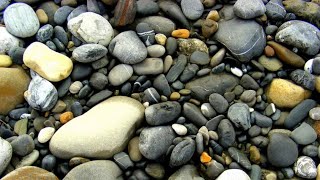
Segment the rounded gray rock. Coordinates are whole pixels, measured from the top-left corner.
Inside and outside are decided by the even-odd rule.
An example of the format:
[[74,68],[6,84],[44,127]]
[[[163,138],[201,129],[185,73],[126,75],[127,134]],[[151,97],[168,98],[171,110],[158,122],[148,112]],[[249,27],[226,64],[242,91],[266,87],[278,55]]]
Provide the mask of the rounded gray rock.
[[109,81],[112,86],[118,86],[122,84],[128,80],[133,74],[133,70],[132,66],[125,64],[120,64],[112,68],[108,75],[108,77]]
[[304,122],[300,125],[300,126],[293,130],[290,136],[297,144],[303,145],[307,145],[313,143],[317,138],[317,134],[313,128],[308,124]]
[[0,136],[0,176],[2,173],[6,168],[9,164],[11,160],[12,156],[12,148],[11,144],[7,141],[3,139]]
[[234,13],[239,17],[243,19],[251,19],[260,16],[264,14],[266,10],[266,8],[262,0],[238,0],[234,5]]
[[241,103],[235,103],[229,107],[227,115],[231,122],[238,128],[240,128],[244,130],[248,130],[251,126],[251,120],[250,116],[249,107],[247,104]]
[[199,0],[182,0],[181,3],[181,8],[183,13],[187,18],[191,20],[195,20],[199,19],[202,15],[204,11],[204,7],[201,1]]
[[178,118],[181,112],[181,106],[178,102],[172,101],[166,101],[168,102],[164,102],[152,105],[146,108],[145,113],[146,120],[148,124],[153,125],[161,125],[173,121],[177,118]]
[[194,140],[190,139],[186,139],[176,145],[173,150],[170,157],[169,165],[172,167],[180,166],[187,163],[192,157],[195,151],[196,145]]
[[[147,58],[141,62],[137,64],[134,64],[133,67],[134,72],[139,75],[154,75],[161,74],[163,72],[163,68],[164,64],[162,59],[158,58]],[[151,47],[150,45],[149,47]]]
[[14,35],[14,36],[23,38],[30,37],[36,34],[39,28],[40,28],[40,24],[37,16],[33,9],[28,5],[24,3],[14,3],[7,7],[4,13],[4,20],[6,27],[7,31]]
[[89,63],[97,60],[103,57],[107,54],[108,50],[105,46],[98,44],[86,44],[79,47],[75,48],[72,54],[73,59],[79,62],[84,63]]
[[123,63],[128,64],[135,64],[140,62],[144,60],[147,56],[147,50],[145,46],[134,31],[126,31],[119,34],[113,39],[112,40],[109,45],[109,52]]
[[35,146],[34,142],[31,136],[24,134],[19,136],[14,140],[11,143],[12,148],[14,153],[20,156],[25,156],[32,152],[34,150]]
[[228,119],[225,119],[221,120],[218,126],[218,129],[219,143],[222,146],[226,148],[232,146],[234,144],[236,136],[235,131],[232,124],[231,123]]
[[36,35],[36,37],[37,41],[42,42],[47,42],[45,41],[50,40],[53,34],[53,26],[49,24],[45,24],[47,25],[42,26],[38,31]]
[[209,101],[213,108],[219,113],[224,113],[228,108],[229,104],[227,100],[221,95],[217,93],[214,93],[209,96]]

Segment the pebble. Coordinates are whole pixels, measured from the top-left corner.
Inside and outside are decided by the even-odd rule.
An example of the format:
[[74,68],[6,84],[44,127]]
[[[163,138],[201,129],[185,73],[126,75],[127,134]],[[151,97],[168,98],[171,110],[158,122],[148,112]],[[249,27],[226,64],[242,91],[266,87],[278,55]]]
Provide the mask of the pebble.
[[219,138],[219,144],[224,147],[227,148],[231,146],[235,143],[236,137],[236,133],[233,126],[229,120],[228,119],[225,119],[221,120],[218,126],[218,130],[217,130]]
[[245,169],[250,170],[251,170],[251,164],[248,158],[247,158],[246,154],[245,154],[236,148],[234,147],[230,147],[229,146],[228,151],[231,157],[232,158],[238,163],[244,167]]
[[177,118],[178,118],[181,112],[181,106],[179,103],[172,101],[166,101],[168,102],[164,102],[148,106],[145,110],[145,116],[146,120],[149,125],[160,125],[168,123],[173,121]]
[[153,29],[152,29],[148,23],[142,23],[144,22],[140,23],[136,26],[136,31],[138,35],[144,44],[147,46],[153,45],[155,41],[155,33]]
[[299,104],[301,102],[306,99],[311,95],[310,91],[306,90],[300,86],[297,85],[288,80],[284,79],[276,78],[271,81],[271,82],[268,89],[267,88],[266,94],[267,98],[269,101],[274,103],[276,107],[281,108],[292,108]]
[[131,139],[128,144],[128,150],[129,156],[132,161],[137,162],[141,160],[142,158],[142,154],[140,153],[139,146],[139,137],[135,137]]
[[36,35],[36,37],[37,41],[41,42],[45,42],[49,40],[50,40],[53,35],[53,26],[49,24],[45,24],[47,25],[42,26],[38,31]]
[[194,165],[188,164],[186,165],[184,165],[179,169],[172,174],[169,178],[169,180],[183,179],[187,179],[191,177],[195,179],[204,180],[199,174],[196,167]]
[[[147,56],[147,50],[145,46],[134,31],[126,31],[119,34],[114,38],[112,40],[110,43],[109,48],[110,53],[120,61],[123,63],[128,64],[136,64],[144,60]],[[127,49],[124,52],[123,49]]]
[[312,119],[317,121],[320,120],[320,107],[314,107],[316,108],[312,108],[309,112],[309,117]]
[[0,4],[0,11],[2,11],[4,9],[10,4],[11,0],[3,0],[5,1],[1,1]]
[[[104,101],[92,108],[84,114],[75,118],[58,129],[51,139],[49,147],[52,154],[59,158],[68,159],[72,157],[78,156],[92,158],[110,158],[115,154],[121,152],[127,145],[126,143],[135,131],[136,125],[141,123],[144,115],[144,108],[142,104],[132,98],[121,96],[115,96],[117,97],[112,97]],[[100,144],[102,139],[104,139],[104,143]],[[118,113],[120,109],[122,113]],[[86,148],[88,147],[96,147],[94,148]],[[91,140],[87,140],[88,137]],[[120,128],[113,128],[118,127]]]
[[136,2],[137,8],[137,13],[145,16],[155,14],[160,11],[159,5],[155,2],[151,0],[140,0]]
[[302,150],[302,154],[307,156],[310,157],[317,157],[318,155],[318,147],[314,145],[309,145],[305,146]]
[[222,61],[226,53],[226,49],[225,48],[221,48],[218,52],[216,52],[214,56],[211,58],[210,62],[210,66],[213,67],[214,67],[220,64]]
[[25,134],[27,133],[28,119],[20,119],[22,120],[17,121],[14,126],[14,132],[18,134],[19,135]]
[[237,77],[241,77],[243,74],[243,73],[240,69],[236,67],[232,67],[231,69],[231,73],[237,76]]
[[319,75],[320,73],[320,58],[318,57],[316,58],[314,58],[312,65],[312,73]]
[[151,163],[147,164],[147,165],[145,169],[145,172],[150,176],[155,179],[163,179],[165,175],[165,168],[159,163]]
[[166,153],[174,138],[175,138],[175,134],[173,130],[170,126],[157,126],[155,127],[150,127],[143,129],[140,135],[139,142],[139,149],[142,155],[146,158],[152,160],[154,160],[158,158]]
[[184,28],[188,28],[189,27],[189,23],[182,11],[178,4],[174,3],[176,2],[168,1],[162,1],[164,2],[159,2],[159,6],[162,11],[167,15],[173,19],[179,22]]
[[186,127],[180,124],[172,124],[172,127],[176,134],[180,136],[182,136],[186,135],[188,131]]
[[90,63],[99,59],[103,57],[107,54],[108,50],[107,48],[102,45],[98,44],[86,44],[79,47],[75,48],[73,52],[72,53],[72,58],[77,61],[83,63]]
[[316,178],[317,174],[317,168],[314,161],[310,157],[304,156],[300,156],[295,163],[293,168],[296,175],[302,178],[311,179],[312,179]]
[[154,28],[155,33],[161,33],[167,36],[170,36],[172,31],[176,29],[176,27],[175,23],[171,20],[167,18],[160,16],[148,16],[150,17],[146,17],[139,20],[138,22],[142,22],[146,23],[150,25],[153,30]]
[[0,25],[0,54],[4,54],[9,52],[10,49],[15,49],[12,47],[19,47],[23,45],[22,41],[17,38],[9,33],[6,28],[7,27],[1,27]]
[[71,59],[64,55],[56,52],[50,49],[45,45],[39,42],[35,42],[31,44],[30,44],[25,51],[23,57],[23,61],[25,65],[36,72],[41,76],[48,80],[53,82],[57,82],[62,80],[68,77],[71,73],[73,68],[73,64],[71,60]]
[[169,166],[171,167],[175,167],[183,165],[187,163],[192,157],[195,151],[196,145],[194,140],[190,139],[186,139],[176,145],[172,151],[169,162]]
[[155,39],[157,43],[163,46],[166,44],[167,38],[164,34],[159,33],[155,35]]
[[172,30],[171,36],[177,38],[182,38],[187,39],[190,35],[190,33],[188,29],[178,29],[173,31]]
[[250,178],[243,170],[237,169],[229,169],[227,170],[226,170],[219,175],[216,180],[228,180],[232,179],[243,180],[250,180]]
[[14,36],[23,38],[30,37],[36,34],[36,33],[40,27],[40,24],[36,14],[32,8],[28,5],[24,3],[14,3],[7,7],[4,13],[4,23],[5,21],[7,31],[14,35]]
[[116,27],[123,26],[130,24],[134,21],[136,13],[137,6],[136,5],[136,1],[134,0],[119,0],[115,8],[114,15],[114,24]]
[[[162,59],[160,58],[146,58],[146,59],[139,63],[133,65],[133,69],[136,74],[141,75],[157,75],[162,73],[164,68],[164,64]],[[148,48],[151,47],[150,45]]]
[[217,114],[215,110],[210,104],[211,103],[203,103],[200,108],[201,111],[203,115],[207,118],[212,118],[216,116]]
[[86,106],[91,107],[95,106],[96,105],[104,100],[105,100],[112,95],[112,92],[106,89],[107,90],[102,90],[99,92],[90,97],[90,99],[86,102]]
[[308,124],[304,122],[302,124],[293,130],[290,136],[297,144],[303,145],[307,145],[313,143],[317,138],[317,134],[313,128]]
[[1,163],[0,169],[0,173],[1,175],[3,171],[4,172],[6,168],[10,163],[12,156],[12,150],[13,152],[11,144],[7,141],[1,138],[0,139],[0,165]]
[[38,9],[36,12],[36,14],[39,20],[40,24],[44,24],[48,23],[48,19],[49,20],[47,15],[45,11],[42,9]]
[[285,9],[281,0],[270,0],[266,5],[266,14],[270,19],[275,20],[281,20],[285,18],[286,13],[286,9]]
[[207,123],[207,119],[204,117],[199,108],[195,105],[187,102],[183,104],[183,109],[182,111],[185,117],[189,120],[194,124],[199,127],[203,126]]
[[298,151],[297,144],[290,138],[286,135],[285,135],[278,133],[276,133],[271,136],[270,141],[267,148],[267,154],[268,160],[273,166],[278,167],[287,167],[291,165],[297,160],[298,156]]
[[263,55],[259,57],[258,61],[262,66],[268,70],[273,72],[277,71],[281,69],[283,65],[280,60],[276,59],[278,58],[271,57],[271,58],[264,55]]
[[89,80],[89,84],[95,89],[99,90],[103,90],[108,83],[108,77],[103,74],[99,72],[96,72],[92,74]]
[[192,53],[190,57],[190,63],[194,63],[200,65],[207,65],[210,61],[209,55],[206,53],[200,51],[196,51]]
[[199,0],[182,0],[181,3],[181,8],[183,13],[187,18],[191,20],[195,20],[199,19],[202,15],[204,11],[204,7],[201,1]]
[[3,180],[7,180],[20,179],[18,178],[25,179],[38,179],[42,178],[46,179],[50,179],[55,180],[53,179],[58,179],[55,175],[54,173],[50,172],[38,167],[34,166],[24,166],[26,167],[21,167],[14,170],[9,173],[2,178]]
[[227,111],[229,105],[226,99],[221,95],[217,93],[214,93],[209,96],[209,101],[212,106],[218,113],[222,113],[226,112],[226,109]]
[[36,161],[39,157],[40,154],[38,150],[33,150],[32,152],[22,158],[21,161],[16,164],[15,167],[18,168],[26,166],[29,166],[36,162]]
[[179,55],[178,58],[177,62],[171,67],[166,76],[166,80],[167,79],[169,83],[171,83],[175,81],[176,81],[179,76],[183,71],[185,67],[187,64],[187,57],[184,55]]
[[50,154],[47,155],[42,159],[41,164],[41,168],[42,168],[48,171],[52,171],[53,170],[55,166],[57,161],[56,157]]
[[[196,38],[191,38],[185,39],[181,38],[177,40],[178,45],[179,49],[179,51],[183,54],[188,56],[192,54],[193,52],[197,51],[201,51],[207,53],[208,53],[208,48],[206,44],[202,41]],[[168,38],[167,42],[168,45],[169,41],[168,40],[171,38]]]
[[153,58],[157,58],[163,56],[165,52],[165,50],[164,46],[160,45],[155,44],[157,45],[152,45],[147,47],[147,51],[149,56]]
[[72,83],[69,88],[70,93],[75,94],[76,94],[80,91],[83,86],[83,85],[80,81],[76,81]]
[[168,37],[167,41],[166,42],[166,51],[168,55],[173,55],[175,52],[177,48],[178,44],[177,45],[177,41],[176,39],[172,37]]
[[68,30],[77,38],[84,42],[89,43],[99,44],[105,46],[107,46],[110,42],[113,36],[113,29],[111,25],[106,19],[99,15],[95,13],[89,12],[85,12],[76,17],[69,20],[67,26],[68,26]]
[[202,33],[205,38],[210,38],[213,34],[217,32],[219,26],[217,22],[211,19],[205,19],[201,26]]
[[[318,34],[320,33],[319,29],[315,26],[307,22],[299,20],[293,20],[284,23],[280,26],[275,37],[276,42],[280,42],[297,48],[302,52],[309,55],[314,55],[318,53],[320,49],[320,39],[318,38]],[[296,33],[299,32],[304,32],[303,34],[301,33]]]
[[244,130],[248,130],[251,126],[250,114],[248,105],[247,105],[243,103],[235,103],[229,107],[227,115],[228,117],[234,124],[237,128],[240,128]]
[[164,74],[162,74],[158,75],[154,80],[153,83],[153,87],[161,94],[167,97],[169,97],[171,94],[171,90],[168,82]]
[[314,75],[310,74],[310,73],[300,69],[297,69],[290,73],[290,77],[292,81],[293,81],[297,84],[309,90],[313,91],[315,88],[315,79]]
[[118,86],[126,82],[133,74],[133,70],[132,66],[125,64],[120,64],[112,68],[108,75],[108,79],[110,84],[113,86]]
[[119,153],[114,155],[113,158],[114,159],[116,164],[123,170],[127,170],[128,168],[132,168],[134,165],[127,153],[123,152],[121,152]]
[[67,19],[69,15],[69,14],[75,9],[69,6],[63,6],[61,7],[55,12],[54,17],[54,22],[59,25],[61,25],[66,22]]
[[266,12],[266,8],[262,0],[238,0],[234,5],[234,7],[233,7],[235,15],[243,19],[250,19],[261,16],[262,15]]
[[33,141],[32,137],[26,134],[24,134],[19,136],[11,142],[11,145],[14,153],[20,156],[25,156],[33,151],[35,147],[34,141]]

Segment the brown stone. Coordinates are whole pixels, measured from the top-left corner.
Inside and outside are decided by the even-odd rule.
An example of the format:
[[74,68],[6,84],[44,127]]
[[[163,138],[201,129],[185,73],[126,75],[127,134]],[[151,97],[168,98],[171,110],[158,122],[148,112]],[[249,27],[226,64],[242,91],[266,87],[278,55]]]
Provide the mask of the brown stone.
[[136,8],[136,0],[119,0],[115,8],[114,19],[114,25],[117,26],[124,26],[133,22],[135,18],[137,6]]
[[276,78],[278,79],[273,79],[266,91],[266,95],[269,102],[273,102],[278,108],[292,108],[304,100],[310,97],[311,96],[311,92],[295,84],[288,80],[282,79],[280,79]]
[[274,50],[271,46],[267,45],[264,50],[264,54],[268,57],[273,57],[275,55],[275,51]]
[[77,6],[77,0],[62,0],[61,2],[61,6],[69,6],[73,7]]
[[13,66],[10,68],[0,68],[0,80],[1,78],[0,85],[0,114],[2,114],[6,115],[9,111],[15,108],[15,106],[23,102],[24,98],[23,93],[27,90],[30,80],[30,78],[20,66]]
[[266,43],[271,46],[275,51],[276,54],[280,60],[289,65],[300,68],[304,66],[305,62],[300,56],[291,51],[285,47],[273,41],[270,41]]
[[318,93],[320,93],[320,76],[316,76],[315,81],[316,79],[315,88]]
[[202,35],[206,38],[208,38],[215,33],[218,29],[218,23],[215,21],[211,19],[206,19],[202,24]]
[[36,12],[36,14],[38,18],[40,23],[42,24],[46,24],[48,21],[48,17],[44,10],[42,9],[38,9]]
[[116,4],[118,0],[102,0],[103,3],[107,5],[112,5]]
[[17,169],[11,172],[1,179],[4,180],[27,180],[31,179],[42,180],[58,180],[58,178],[52,173],[45,170],[44,169],[33,166],[26,166]]
[[259,149],[255,146],[250,146],[249,150],[250,156],[250,161],[256,164],[259,164],[260,163],[261,155]]
[[44,10],[48,17],[48,21],[51,25],[55,25],[54,19],[54,15],[57,10],[58,10],[59,6],[57,5],[52,1],[48,1],[43,3],[39,6],[38,10],[39,9],[40,9]]

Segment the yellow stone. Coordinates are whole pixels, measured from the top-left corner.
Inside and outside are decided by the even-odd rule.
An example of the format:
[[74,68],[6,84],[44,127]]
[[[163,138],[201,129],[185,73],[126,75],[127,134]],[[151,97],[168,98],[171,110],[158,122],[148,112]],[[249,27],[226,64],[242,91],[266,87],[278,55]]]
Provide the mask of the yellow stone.
[[10,56],[6,55],[0,55],[0,67],[8,67],[12,65],[12,60],[11,60]]
[[62,80],[68,77],[72,71],[73,67],[73,63],[72,63],[71,59],[64,55],[56,52],[52,50],[45,45],[39,42],[35,42],[30,45],[29,45],[25,51],[23,58],[25,65],[36,72],[44,78],[48,80],[53,82],[57,82]]
[[294,107],[302,101],[310,97],[311,96],[311,92],[295,84],[288,80],[282,79],[280,79],[276,78],[278,79],[273,79],[271,83],[267,89],[266,94],[267,98],[269,102],[273,102],[278,108],[292,108]]
[[164,46],[166,43],[167,37],[163,34],[159,33],[155,35],[155,39],[157,43]]
[[220,19],[220,18],[219,14],[217,10],[213,10],[211,11],[210,11],[206,18],[206,19],[210,19],[216,21],[217,23]]
[[316,80],[315,87],[317,92],[320,93],[320,76],[316,76]]
[[43,9],[38,9],[36,12],[36,14],[38,18],[40,23],[42,24],[46,24],[48,21],[48,17],[46,13]]

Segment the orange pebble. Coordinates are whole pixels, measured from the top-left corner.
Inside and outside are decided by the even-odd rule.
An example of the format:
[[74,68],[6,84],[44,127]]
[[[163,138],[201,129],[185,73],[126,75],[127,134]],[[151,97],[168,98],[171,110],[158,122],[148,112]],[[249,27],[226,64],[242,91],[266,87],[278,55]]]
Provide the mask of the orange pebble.
[[200,157],[200,161],[203,163],[207,163],[211,161],[212,159],[210,155],[206,152],[202,152],[201,156]]
[[271,46],[267,45],[264,50],[265,55],[268,57],[273,57],[275,55],[275,51],[274,50]]
[[64,113],[60,115],[60,122],[63,124],[67,123],[69,121],[74,118],[73,113],[69,111],[65,112]]
[[171,37],[180,38],[187,38],[191,35],[190,34],[189,30],[185,29],[177,29],[179,30],[174,30],[171,35],[173,36]]

